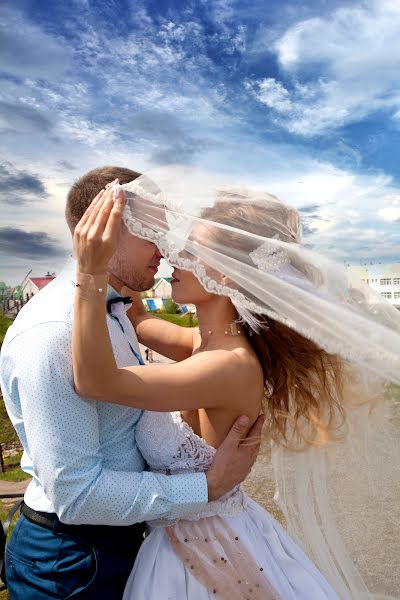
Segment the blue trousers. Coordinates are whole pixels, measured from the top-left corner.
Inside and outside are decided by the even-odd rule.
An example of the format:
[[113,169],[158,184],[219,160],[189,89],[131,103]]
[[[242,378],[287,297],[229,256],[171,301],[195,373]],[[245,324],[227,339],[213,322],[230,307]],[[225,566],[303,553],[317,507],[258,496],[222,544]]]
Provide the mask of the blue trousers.
[[6,573],[10,600],[29,600],[66,599],[71,598],[78,600],[118,600],[122,598],[124,588],[143,538],[139,535],[112,535],[108,536],[76,535],[68,535],[58,532],[55,524],[52,531],[30,521],[21,515],[7,544],[6,559]]

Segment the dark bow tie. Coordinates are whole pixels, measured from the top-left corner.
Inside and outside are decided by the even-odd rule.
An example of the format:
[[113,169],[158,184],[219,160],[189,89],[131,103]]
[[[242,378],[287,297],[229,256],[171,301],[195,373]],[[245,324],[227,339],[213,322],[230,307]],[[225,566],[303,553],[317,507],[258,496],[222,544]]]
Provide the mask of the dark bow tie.
[[[132,304],[132,297],[117,297],[111,299],[107,301],[107,312],[116,319],[123,333],[125,334],[125,331],[123,325],[119,319],[119,317],[124,316],[127,311],[131,308]],[[128,338],[127,340],[130,348],[133,354],[140,365],[145,365],[140,353],[136,352]]]
[[112,315],[117,317],[122,315],[126,313],[130,309],[132,305],[132,298],[128,296],[126,297],[122,297],[118,296],[120,297],[113,298],[107,301],[107,312]]

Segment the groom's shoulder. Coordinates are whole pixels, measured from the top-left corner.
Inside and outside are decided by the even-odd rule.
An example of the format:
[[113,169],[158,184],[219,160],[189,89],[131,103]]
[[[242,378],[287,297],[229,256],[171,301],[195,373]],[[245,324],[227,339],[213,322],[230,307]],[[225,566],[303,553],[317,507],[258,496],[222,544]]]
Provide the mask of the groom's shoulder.
[[72,328],[72,321],[74,294],[74,284],[71,279],[63,275],[56,278],[29,300],[25,306],[21,309],[14,322],[9,328],[3,343],[4,349],[14,338],[28,334],[36,336],[38,344],[44,331],[56,329],[68,336]]

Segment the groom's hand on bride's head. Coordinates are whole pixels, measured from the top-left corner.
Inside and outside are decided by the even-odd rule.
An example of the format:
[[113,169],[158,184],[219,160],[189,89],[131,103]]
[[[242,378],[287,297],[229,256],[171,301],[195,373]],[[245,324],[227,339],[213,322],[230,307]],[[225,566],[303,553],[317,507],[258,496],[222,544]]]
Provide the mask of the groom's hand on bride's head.
[[118,245],[121,227],[121,223],[126,200],[123,191],[119,191],[114,203],[114,187],[109,187],[99,193],[85,212],[74,231],[74,250],[79,272],[93,274],[106,274],[109,262],[116,250]]
[[227,493],[234,487],[244,481],[250,472],[259,452],[261,441],[261,433],[265,418],[263,415],[260,415],[252,427],[249,429],[249,418],[242,416],[236,420],[227,436],[218,449],[211,467],[206,474],[208,486],[208,497],[209,501],[215,500]]

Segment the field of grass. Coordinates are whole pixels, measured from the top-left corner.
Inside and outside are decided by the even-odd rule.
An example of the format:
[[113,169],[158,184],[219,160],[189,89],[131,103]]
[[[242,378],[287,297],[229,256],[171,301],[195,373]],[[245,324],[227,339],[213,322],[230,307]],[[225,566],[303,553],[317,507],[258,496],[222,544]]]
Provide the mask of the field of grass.
[[152,313],[157,317],[180,326],[187,327],[197,327],[197,321],[195,317],[191,314],[185,314],[184,316],[177,314],[172,314],[160,312],[161,313]]
[[392,385],[390,390],[393,398],[400,402],[400,386],[396,386]]
[[0,309],[0,347],[6,332],[8,328],[12,323],[13,321],[10,319],[4,316]]
[[11,481],[23,481],[31,477],[21,470],[20,466],[21,454],[19,453],[16,455],[4,458],[5,472],[0,474],[0,480]]

